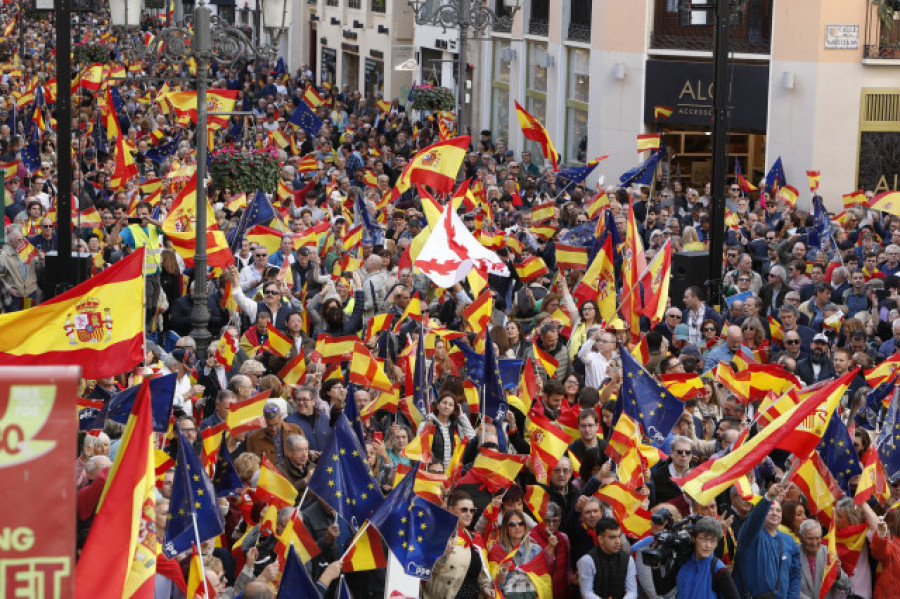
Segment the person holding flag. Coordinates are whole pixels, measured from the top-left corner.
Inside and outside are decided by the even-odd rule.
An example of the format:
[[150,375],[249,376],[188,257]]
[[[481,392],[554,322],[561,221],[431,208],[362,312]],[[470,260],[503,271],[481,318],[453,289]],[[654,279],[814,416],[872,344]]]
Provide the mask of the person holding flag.
[[144,262],[145,290],[145,316],[148,328],[152,326],[160,296],[161,286],[160,274],[161,266],[161,236],[162,221],[152,217],[153,208],[148,202],[139,202],[136,207],[136,218],[140,222],[135,222],[128,217],[124,216],[118,220],[109,237],[108,244],[114,246],[120,243],[133,250],[143,247],[146,248]]

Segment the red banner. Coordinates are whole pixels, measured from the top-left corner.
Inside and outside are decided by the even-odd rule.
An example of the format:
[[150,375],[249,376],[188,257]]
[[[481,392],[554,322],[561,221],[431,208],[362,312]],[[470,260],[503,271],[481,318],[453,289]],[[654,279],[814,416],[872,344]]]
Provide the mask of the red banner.
[[32,597],[61,598],[74,596],[75,501],[76,497],[74,464],[77,434],[76,400],[80,371],[79,367],[0,367],[0,478],[4,482],[0,488],[0,597]]

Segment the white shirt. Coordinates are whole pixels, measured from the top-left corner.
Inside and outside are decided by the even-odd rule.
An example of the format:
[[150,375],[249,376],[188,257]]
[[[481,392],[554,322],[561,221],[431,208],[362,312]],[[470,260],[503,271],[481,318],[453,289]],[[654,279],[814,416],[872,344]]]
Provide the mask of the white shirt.
[[180,408],[188,415],[192,415],[192,405],[190,395],[191,383],[189,374],[186,374],[179,378],[176,378],[176,382],[173,401],[173,407]]
[[585,386],[599,390],[601,384],[606,377],[606,371],[609,365],[609,360],[602,353],[593,351],[593,347],[595,342],[593,338],[588,338],[581,347],[578,353],[578,357],[585,365]]

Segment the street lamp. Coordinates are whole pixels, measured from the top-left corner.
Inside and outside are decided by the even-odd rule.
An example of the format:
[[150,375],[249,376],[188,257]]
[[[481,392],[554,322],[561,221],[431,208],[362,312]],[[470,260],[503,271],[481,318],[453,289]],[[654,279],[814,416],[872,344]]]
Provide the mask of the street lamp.
[[459,29],[458,68],[457,99],[457,115],[458,131],[464,134],[464,124],[463,115],[466,96],[465,79],[467,60],[467,37],[470,29],[480,37],[495,29],[509,30],[514,16],[521,6],[521,0],[503,0],[507,15],[498,15],[481,0],[443,0],[433,9],[422,12],[426,4],[431,5],[424,0],[407,0],[413,10],[416,24],[440,26],[445,33],[449,29]]
[[[169,66],[185,68],[192,58],[196,65],[196,78],[192,77],[197,93],[197,124],[196,135],[197,155],[196,178],[196,236],[194,288],[191,335],[196,341],[198,357],[204,361],[211,338],[208,328],[210,316],[208,307],[207,254],[206,234],[207,196],[208,109],[207,98],[209,66],[213,59],[220,66],[230,67],[243,57],[259,57],[271,62],[278,52],[274,46],[255,46],[238,28],[228,27],[215,16],[202,0],[194,9],[191,20],[193,27],[167,27],[148,45],[135,43],[127,28],[139,22],[140,12],[134,17],[134,6],[142,0],[111,0],[111,24],[123,30],[121,36],[123,55],[130,60],[158,60]],[[277,6],[266,27],[278,32],[275,38],[285,29],[291,14],[289,0],[269,0]],[[269,2],[264,2],[264,10],[268,9]]]

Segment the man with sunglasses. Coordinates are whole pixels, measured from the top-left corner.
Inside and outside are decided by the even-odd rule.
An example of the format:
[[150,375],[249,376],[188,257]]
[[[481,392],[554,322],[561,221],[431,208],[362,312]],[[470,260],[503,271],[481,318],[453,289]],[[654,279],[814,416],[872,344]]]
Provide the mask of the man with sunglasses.
[[671,503],[683,514],[689,513],[690,505],[680,486],[673,481],[673,479],[682,478],[688,475],[691,469],[690,464],[693,453],[692,449],[693,443],[689,437],[678,435],[671,440],[669,459],[659,463],[652,469],[651,477],[655,487],[657,503]]
[[[239,282],[239,276],[235,267],[229,267],[226,272],[232,284],[234,298],[242,313],[246,315],[251,322],[256,321],[257,314],[265,312],[271,315],[273,325],[280,331],[285,332],[287,328],[287,318],[294,311],[302,312],[304,308],[300,300],[292,296],[286,283],[274,280],[267,281],[263,286],[263,301],[254,301],[246,296]],[[262,248],[257,248],[256,255],[261,255]]]
[[29,238],[29,242],[37,249],[44,254],[58,249],[58,241],[54,226],[52,222],[49,218],[42,218],[40,224],[40,233]]

